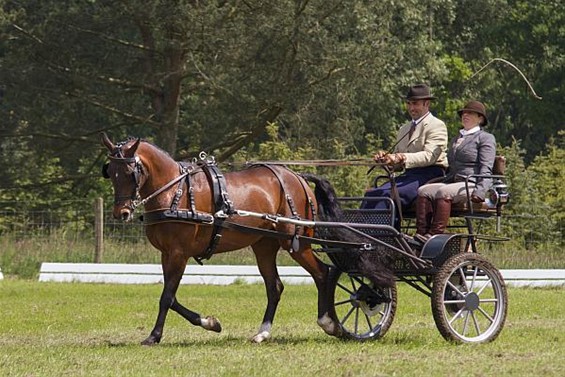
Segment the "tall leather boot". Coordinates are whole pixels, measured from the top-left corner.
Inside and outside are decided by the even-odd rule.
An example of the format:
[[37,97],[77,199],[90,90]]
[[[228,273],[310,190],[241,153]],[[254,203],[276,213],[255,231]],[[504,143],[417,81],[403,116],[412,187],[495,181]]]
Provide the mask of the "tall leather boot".
[[435,199],[435,206],[434,217],[430,229],[430,234],[434,235],[444,233],[447,227],[450,216],[452,203],[452,199]]
[[431,200],[429,198],[422,196],[418,196],[416,200],[416,234],[424,235],[429,233],[433,215],[433,208]]

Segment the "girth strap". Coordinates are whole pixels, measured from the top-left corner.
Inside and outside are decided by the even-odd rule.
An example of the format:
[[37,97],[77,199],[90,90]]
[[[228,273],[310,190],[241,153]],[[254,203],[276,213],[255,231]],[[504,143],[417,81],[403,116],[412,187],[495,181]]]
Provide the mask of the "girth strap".
[[214,252],[222,236],[223,223],[228,216],[234,213],[233,204],[228,195],[225,178],[215,163],[202,163],[201,166],[209,181],[212,193],[212,198],[214,206],[214,217],[212,237],[208,246],[204,253],[200,256],[195,257],[196,262],[202,265],[202,260],[210,259]]

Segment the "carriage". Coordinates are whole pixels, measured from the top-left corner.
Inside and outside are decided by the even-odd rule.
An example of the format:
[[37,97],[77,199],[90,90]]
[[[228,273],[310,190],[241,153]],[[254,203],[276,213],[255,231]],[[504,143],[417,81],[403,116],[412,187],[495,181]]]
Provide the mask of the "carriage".
[[[368,198],[339,198],[343,202],[356,204],[345,210],[342,226],[366,238],[369,245],[349,245],[337,246],[321,243],[321,250],[326,253],[336,268],[331,279],[331,289],[337,314],[346,337],[357,340],[378,339],[385,335],[393,322],[397,305],[397,287],[381,288],[374,285],[352,261],[351,255],[357,253],[372,254],[375,245],[381,245],[393,252],[395,281],[405,283],[429,297],[434,320],[439,331],[446,340],[461,343],[482,343],[494,340],[503,328],[507,312],[508,300],[504,280],[496,267],[478,252],[478,241],[482,239],[495,242],[507,240],[503,237],[475,234],[475,223],[482,227],[485,221],[495,220],[498,232],[503,206],[509,201],[503,174],[490,175],[496,183],[486,204],[477,205],[469,201],[452,209],[452,217],[463,219],[465,226],[454,226],[458,232],[434,235],[423,245],[405,234],[415,213],[409,210],[404,214],[403,230],[399,232],[394,226],[395,202],[388,198],[374,198],[374,200],[389,201],[389,208],[384,210],[374,209],[359,209],[358,203]],[[319,233],[323,238],[328,232],[321,223]]]
[[[311,274],[318,289],[318,323],[327,334],[360,341],[382,338],[391,327],[397,307],[396,283],[403,282],[430,297],[433,316],[439,332],[445,339],[459,343],[482,343],[494,340],[504,327],[508,304],[506,288],[500,272],[478,250],[478,240],[501,241],[503,237],[479,235],[473,223],[494,219],[498,229],[503,208],[508,200],[503,174],[498,170],[492,177],[495,183],[489,193],[487,202],[479,206],[469,200],[462,208],[454,208],[453,216],[465,220],[464,231],[435,235],[424,243],[417,242],[407,235],[411,213],[403,213],[403,228],[397,229],[395,202],[389,198],[371,198],[387,202],[386,209],[360,209],[360,201],[370,199],[355,197],[337,198],[330,183],[320,177],[307,174],[299,175],[284,167],[265,163],[255,164],[240,172],[222,174],[214,160],[204,156],[190,164],[176,162],[155,146],[137,139],[115,144],[104,134],[101,139],[109,151],[110,164],[105,165],[104,175],[112,180],[115,195],[114,216],[126,221],[131,220],[136,207],[143,204],[147,238],[162,253],[164,285],[155,326],[143,345],[160,343],[167,311],[172,309],[194,325],[216,332],[221,331],[221,325],[215,317],[203,317],[180,304],[176,299],[176,292],[187,262],[191,257],[200,263],[214,254],[251,246],[266,287],[268,302],[260,329],[251,341],[259,343],[271,336],[271,327],[283,286],[276,269],[276,252],[282,247]],[[315,194],[306,181],[315,183]]]

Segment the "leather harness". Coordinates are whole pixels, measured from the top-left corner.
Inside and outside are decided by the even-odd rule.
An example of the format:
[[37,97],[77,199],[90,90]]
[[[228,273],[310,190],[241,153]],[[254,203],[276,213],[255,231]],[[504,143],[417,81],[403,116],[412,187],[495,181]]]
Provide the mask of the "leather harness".
[[[298,239],[300,226],[296,225],[294,235],[283,234],[275,231],[244,226],[226,220],[231,215],[235,213],[233,203],[229,198],[225,177],[221,172],[214,160],[202,160],[191,164],[183,162],[179,163],[180,174],[186,174],[184,179],[179,181],[176,191],[171,203],[170,208],[157,210],[144,213],[143,218],[145,225],[151,225],[163,222],[178,221],[212,225],[213,227],[211,239],[205,251],[199,256],[194,257],[197,262],[202,265],[202,261],[210,259],[217,247],[222,237],[222,230],[226,228],[250,233],[254,232],[285,239],[292,239],[291,252],[299,249],[300,243]],[[204,172],[210,185],[213,205],[213,214],[196,211],[193,189],[191,182],[191,176],[200,169]],[[253,168],[261,166],[269,169],[277,179],[289,205],[293,219],[300,219],[292,198],[286,193],[280,173],[273,167],[266,164],[254,164],[248,168]],[[182,185],[186,185],[188,209],[178,209],[179,202],[184,192]],[[314,202],[308,196],[308,201],[311,213],[315,216]],[[303,181],[299,179],[303,188],[305,195],[307,194]]]

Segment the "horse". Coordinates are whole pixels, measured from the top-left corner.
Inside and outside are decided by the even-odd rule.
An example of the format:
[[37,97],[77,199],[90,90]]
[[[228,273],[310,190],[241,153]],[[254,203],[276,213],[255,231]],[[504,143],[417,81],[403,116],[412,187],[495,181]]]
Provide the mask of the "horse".
[[215,332],[222,332],[220,321],[211,315],[205,317],[177,302],[176,293],[190,257],[199,261],[214,254],[237,250],[251,246],[266,289],[267,305],[258,332],[250,339],[257,344],[271,337],[272,324],[284,287],[277,270],[276,255],[281,248],[290,252],[290,256],[312,276],[318,292],[317,323],[329,335],[340,337],[343,331],[335,312],[332,298],[327,295],[329,267],[315,255],[309,242],[294,242],[301,236],[311,237],[315,231],[310,227],[275,221],[268,215],[258,217],[238,215],[236,209],[313,221],[317,204],[312,190],[303,178],[283,166],[254,165],[243,170],[214,175],[202,164],[183,164],[176,161],[167,153],[149,142],[139,139],[131,139],[115,144],[103,132],[101,142],[108,150],[109,161],[103,169],[104,176],[110,179],[114,190],[113,216],[126,222],[132,220],[137,205],[144,204],[145,234],[152,245],[160,251],[164,281],[156,322],[148,337],[142,341],[142,345],[155,345],[161,342],[165,321],[170,308],[193,325]]

